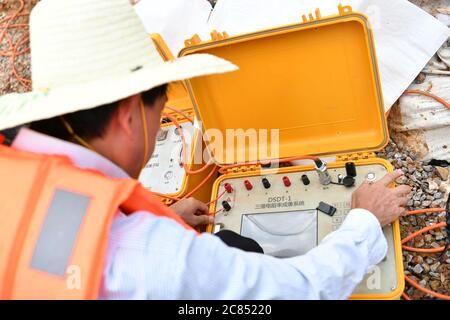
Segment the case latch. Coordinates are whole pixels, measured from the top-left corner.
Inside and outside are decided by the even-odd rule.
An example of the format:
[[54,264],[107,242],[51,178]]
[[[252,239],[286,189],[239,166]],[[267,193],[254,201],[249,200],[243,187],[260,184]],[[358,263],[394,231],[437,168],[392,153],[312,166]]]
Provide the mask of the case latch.
[[[302,22],[305,23],[316,21],[318,21],[322,19],[321,13],[319,8],[318,7],[315,11],[315,18],[312,13],[309,13],[308,17],[306,15],[302,15]],[[309,19],[307,18],[309,17]]]
[[216,41],[223,40],[229,38],[229,37],[228,33],[224,31],[224,32],[221,33],[216,30],[213,30],[211,33],[211,39],[212,41]]
[[374,158],[375,157],[375,153],[371,152],[362,152],[360,153],[355,153],[349,154],[339,155],[336,157],[336,161],[344,161],[342,162],[350,161],[354,161],[364,159]]
[[338,5],[339,15],[344,15],[352,13],[352,7],[348,5],[349,6],[344,6],[341,4]]
[[187,39],[184,41],[185,47],[188,47],[200,44],[202,41],[198,34],[194,34],[190,39]]

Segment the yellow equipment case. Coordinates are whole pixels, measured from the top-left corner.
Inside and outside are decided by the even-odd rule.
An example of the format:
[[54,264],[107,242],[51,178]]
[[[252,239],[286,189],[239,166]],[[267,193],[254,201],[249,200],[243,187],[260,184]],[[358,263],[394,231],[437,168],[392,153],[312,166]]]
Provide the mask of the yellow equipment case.
[[[292,248],[277,249],[288,238],[299,239],[306,247],[295,252],[307,251],[329,233],[337,229],[350,209],[352,192],[366,179],[375,181],[392,170],[392,166],[385,160],[376,157],[374,152],[383,148],[389,140],[373,37],[367,17],[352,11],[352,7],[339,5],[337,15],[322,17],[318,8],[314,14],[302,15],[301,22],[276,28],[230,37],[225,33],[213,32],[211,41],[201,41],[197,34],[187,41],[179,56],[197,53],[210,53],[235,63],[240,69],[235,72],[191,79],[185,83],[203,130],[208,149],[223,173],[214,183],[211,197],[215,223],[207,228],[209,232],[224,227],[268,243],[262,247],[277,256],[290,256]],[[351,299],[397,299],[404,290],[404,282],[399,225],[397,221],[383,229],[389,245],[388,254],[381,263],[373,267],[352,294]],[[331,158],[326,172],[333,183],[326,182],[327,176],[312,164],[301,164],[280,168],[267,168],[260,162],[291,158],[303,155],[312,155]],[[259,131],[277,129],[279,142],[277,153],[268,155],[267,148],[273,141],[255,146],[247,133],[253,130]],[[351,175],[345,165],[353,166],[356,171],[354,186],[346,187],[342,185],[342,177]],[[225,137],[230,134],[230,129],[241,143],[217,143],[217,132]],[[334,207],[337,213],[330,216],[316,209],[321,201]],[[300,238],[303,231],[308,233],[308,239]],[[285,224],[291,220],[291,226]]]

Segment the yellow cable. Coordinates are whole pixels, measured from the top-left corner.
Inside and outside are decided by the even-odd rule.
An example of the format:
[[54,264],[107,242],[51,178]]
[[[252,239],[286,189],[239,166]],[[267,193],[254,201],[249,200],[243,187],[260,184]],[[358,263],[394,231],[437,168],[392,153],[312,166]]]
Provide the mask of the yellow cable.
[[65,127],[71,136],[78,142],[85,147],[91,150],[95,151],[95,149],[87,142],[75,133],[73,129],[67,121],[61,116],[60,118]]

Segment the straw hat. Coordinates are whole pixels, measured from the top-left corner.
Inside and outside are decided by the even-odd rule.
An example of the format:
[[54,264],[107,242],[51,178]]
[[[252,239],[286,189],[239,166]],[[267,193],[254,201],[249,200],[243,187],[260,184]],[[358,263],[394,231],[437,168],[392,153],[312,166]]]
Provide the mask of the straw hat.
[[236,66],[220,58],[206,54],[195,54],[168,62],[163,61],[153,43],[146,33],[142,24],[128,0],[42,0],[34,8],[30,17],[30,41],[33,91],[25,94],[10,94],[0,98],[0,130],[35,121],[103,105],[146,91],[162,84],[204,75],[226,72],[236,70]]

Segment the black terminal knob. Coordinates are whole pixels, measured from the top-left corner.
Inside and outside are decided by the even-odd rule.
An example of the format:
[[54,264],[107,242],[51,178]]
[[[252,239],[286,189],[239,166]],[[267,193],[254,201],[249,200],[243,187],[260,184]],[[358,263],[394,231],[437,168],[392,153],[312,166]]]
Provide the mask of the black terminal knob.
[[351,187],[354,186],[355,182],[355,178],[351,176],[347,176],[343,178],[342,183],[343,185],[347,187]]
[[303,183],[305,186],[310,184],[310,181],[307,175],[305,174],[304,173],[301,177],[301,179]]
[[265,189],[269,189],[271,186],[271,185],[267,178],[263,178],[262,181],[263,185]]
[[357,175],[356,171],[356,167],[354,163],[352,162],[348,162],[345,164],[346,174],[346,175],[352,177],[356,177]]
[[230,204],[226,201],[222,201],[222,205],[224,210],[227,212],[231,210],[231,208]]

